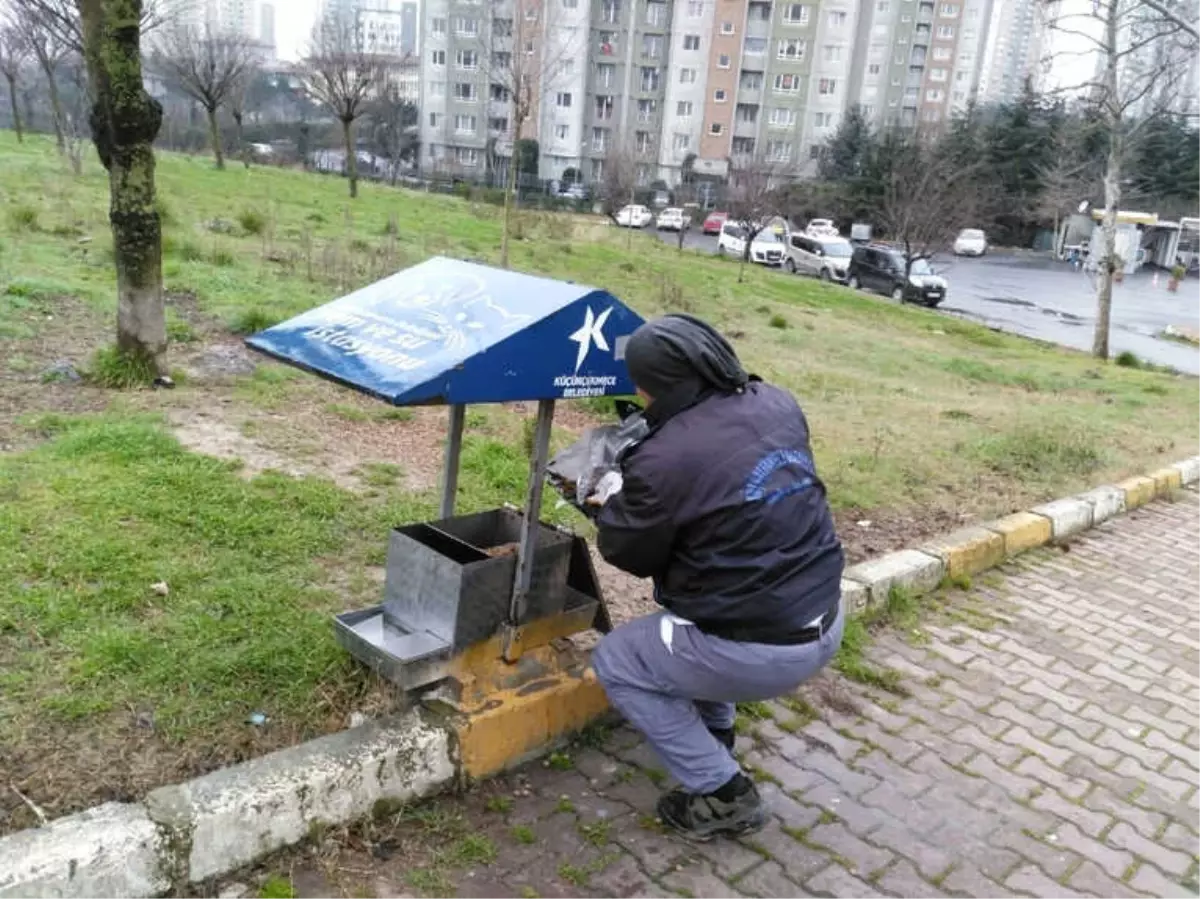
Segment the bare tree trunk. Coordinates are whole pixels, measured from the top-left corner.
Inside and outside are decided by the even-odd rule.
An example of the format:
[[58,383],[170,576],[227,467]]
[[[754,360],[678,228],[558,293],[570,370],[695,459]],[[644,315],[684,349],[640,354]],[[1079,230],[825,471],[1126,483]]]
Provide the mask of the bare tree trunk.
[[1118,127],[1111,132],[1108,160],[1104,178],[1105,208],[1101,226],[1102,255],[1099,261],[1099,277],[1097,289],[1097,311],[1093,344],[1093,356],[1106,360],[1109,356],[1109,338],[1114,275],[1118,262],[1116,255],[1116,226],[1121,194],[1120,181],[1121,157],[1121,138]]
[[5,76],[8,82],[12,119],[13,117],[13,126],[19,143],[23,143],[23,126],[18,104],[16,80],[11,76]]
[[356,198],[358,193],[357,157],[353,139],[353,120],[342,119],[344,143],[346,156],[346,173],[349,180],[349,194],[351,198]]
[[1122,119],[1118,88],[1119,64],[1118,31],[1119,5],[1115,0],[1111,0],[1105,24],[1105,83],[1109,139],[1108,156],[1104,177],[1105,209],[1102,221],[1102,255],[1099,260],[1099,278],[1097,288],[1097,311],[1093,344],[1093,356],[1106,360],[1109,355],[1109,339],[1115,258],[1116,226],[1120,200],[1120,177],[1122,142]]
[[91,117],[93,141],[110,178],[110,219],[113,236],[118,290],[117,347],[123,354],[150,360],[161,379],[167,376],[165,316],[162,291],[161,226],[156,204],[154,141],[162,121],[161,105],[145,91],[142,78],[139,24],[142,12],[142,0],[78,0],[90,82],[95,100]]
[[509,268],[509,252],[513,194],[515,190],[518,160],[516,150],[516,143],[514,142],[507,167],[502,230],[502,240],[500,264],[502,268]]
[[209,129],[211,146],[213,153],[215,165],[216,169],[224,169],[225,165],[221,137],[216,112],[216,107],[205,107]]
[[62,105],[53,64],[49,57],[39,50],[36,54],[41,68],[47,79],[48,93],[51,105],[52,119],[56,140],[56,146],[60,154],[65,153],[65,140]]
[[235,124],[235,130],[237,146],[237,150],[240,155],[246,169],[250,169],[250,155],[248,151],[244,140],[243,123],[243,114],[240,112],[234,112],[233,117]]

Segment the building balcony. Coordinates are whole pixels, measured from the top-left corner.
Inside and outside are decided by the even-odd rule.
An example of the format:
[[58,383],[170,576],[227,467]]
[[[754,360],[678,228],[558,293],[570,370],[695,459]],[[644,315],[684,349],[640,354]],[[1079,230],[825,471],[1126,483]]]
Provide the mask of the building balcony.
[[733,137],[756,138],[758,130],[758,124],[757,120],[753,121],[743,120],[735,120],[733,128]]

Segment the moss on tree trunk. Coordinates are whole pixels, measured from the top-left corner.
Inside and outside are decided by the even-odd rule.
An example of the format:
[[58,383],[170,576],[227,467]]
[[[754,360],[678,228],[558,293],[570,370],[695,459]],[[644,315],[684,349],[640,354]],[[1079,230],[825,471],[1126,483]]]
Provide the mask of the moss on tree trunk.
[[141,0],[78,0],[88,72],[94,100],[91,115],[92,136],[100,159],[110,177],[110,213],[118,287],[117,347],[124,354],[150,359],[159,375],[166,375],[166,339],[161,266],[161,227],[156,203],[153,143],[162,122],[162,106],[144,90],[140,48]]

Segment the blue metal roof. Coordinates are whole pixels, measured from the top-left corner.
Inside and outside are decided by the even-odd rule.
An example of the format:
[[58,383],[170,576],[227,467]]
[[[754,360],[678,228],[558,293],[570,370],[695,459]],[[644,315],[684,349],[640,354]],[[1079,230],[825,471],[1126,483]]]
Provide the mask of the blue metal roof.
[[630,394],[634,391],[623,361],[625,341],[644,320],[607,291],[441,257],[436,257],[247,338],[251,348],[398,405],[487,403]]

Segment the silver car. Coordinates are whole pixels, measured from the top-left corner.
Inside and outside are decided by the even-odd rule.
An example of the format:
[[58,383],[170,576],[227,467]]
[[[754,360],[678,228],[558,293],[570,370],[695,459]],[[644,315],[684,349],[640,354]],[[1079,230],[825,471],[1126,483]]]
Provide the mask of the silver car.
[[789,272],[818,277],[823,280],[844,283],[853,249],[849,241],[839,237],[823,237],[793,233],[787,238],[787,257],[784,263],[785,267]]

